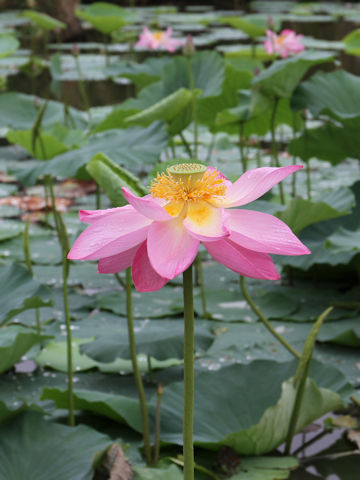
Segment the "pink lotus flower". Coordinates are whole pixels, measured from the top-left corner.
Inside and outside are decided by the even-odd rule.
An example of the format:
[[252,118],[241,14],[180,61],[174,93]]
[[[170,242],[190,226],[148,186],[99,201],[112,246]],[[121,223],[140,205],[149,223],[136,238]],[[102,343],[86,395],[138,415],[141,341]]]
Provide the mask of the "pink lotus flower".
[[155,50],[160,49],[164,49],[170,52],[174,52],[178,47],[182,45],[181,41],[172,37],[172,28],[167,28],[165,32],[159,31],[152,32],[145,26],[140,36],[136,46]]
[[213,258],[237,273],[253,278],[275,280],[280,278],[269,254],[299,255],[310,253],[284,222],[269,214],[238,208],[258,198],[290,174],[303,167],[297,165],[278,168],[263,167],[247,171],[233,184],[215,169],[198,164],[181,164],[169,168],[166,173],[159,174],[150,187],[151,194],[141,198],[134,195],[125,187],[123,192],[130,205],[103,210],[79,211],[80,220],[91,224],[77,239],[68,256],[69,259],[84,260],[99,260],[98,273],[115,273],[132,266],[133,281],[138,291],[154,291],[160,289],[169,281],[186,270],[194,261],[201,241]]
[[292,30],[284,29],[279,36],[274,32],[270,30],[266,30],[267,38],[264,43],[264,46],[267,53],[271,55],[274,54],[279,54],[283,58],[287,58],[291,54],[295,54],[299,53],[305,49],[304,45],[300,41],[303,35],[298,35]]

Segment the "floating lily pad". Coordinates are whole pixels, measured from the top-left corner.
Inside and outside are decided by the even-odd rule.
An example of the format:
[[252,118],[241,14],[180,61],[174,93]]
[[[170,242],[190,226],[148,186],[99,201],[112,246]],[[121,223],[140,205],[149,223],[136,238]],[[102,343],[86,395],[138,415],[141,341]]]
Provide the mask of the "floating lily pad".
[[101,455],[111,443],[110,438],[86,426],[70,427],[46,421],[41,414],[28,412],[21,415],[11,422],[1,428],[0,480],[18,480],[26,478],[30,480],[49,480],[49,471],[53,480],[73,480],[77,479],[88,480],[93,478],[94,468],[98,465]]
[[0,282],[3,287],[0,292],[0,302],[2,306],[2,311],[0,315],[0,324],[4,323],[20,312],[24,310],[44,307],[52,305],[51,299],[49,301],[50,293],[47,287],[34,280],[26,268],[18,264],[12,264],[11,266],[0,266]]

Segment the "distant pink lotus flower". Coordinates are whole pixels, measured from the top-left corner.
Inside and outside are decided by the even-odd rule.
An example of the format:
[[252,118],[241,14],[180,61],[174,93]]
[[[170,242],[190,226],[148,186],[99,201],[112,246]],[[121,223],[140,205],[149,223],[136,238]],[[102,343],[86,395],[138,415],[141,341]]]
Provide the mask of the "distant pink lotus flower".
[[140,35],[139,39],[135,46],[137,46],[155,50],[162,49],[166,50],[170,52],[174,52],[178,47],[182,45],[181,41],[175,38],[172,38],[172,29],[167,27],[166,31],[158,31],[152,32],[146,27],[144,27],[143,31]]
[[290,55],[299,53],[305,49],[305,46],[301,43],[301,39],[304,35],[298,35],[292,30],[284,29],[279,36],[274,32],[270,30],[266,30],[267,38],[264,43],[264,46],[267,53],[271,55],[274,54],[280,54],[281,58],[286,58]]
[[144,197],[137,197],[126,188],[121,189],[130,205],[103,210],[79,211],[80,220],[91,225],[78,237],[67,258],[77,260],[99,260],[98,273],[116,273],[132,265],[133,280],[137,291],[154,291],[163,287],[167,282],[183,272],[194,262],[201,241],[213,258],[235,272],[252,278],[275,280],[280,278],[269,254],[299,255],[310,253],[285,223],[271,215],[255,211],[237,208],[257,199],[279,182],[302,167],[297,165],[278,168],[266,167],[249,170],[232,184],[218,170],[198,164],[181,164],[170,167],[166,173],[159,174],[150,187],[150,194]]

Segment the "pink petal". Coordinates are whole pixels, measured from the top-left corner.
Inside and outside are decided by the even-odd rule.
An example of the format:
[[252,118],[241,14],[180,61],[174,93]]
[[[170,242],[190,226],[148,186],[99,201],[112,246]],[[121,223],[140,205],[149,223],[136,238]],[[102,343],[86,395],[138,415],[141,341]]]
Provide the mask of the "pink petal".
[[139,245],[136,246],[119,254],[112,256],[100,259],[98,263],[98,272],[102,274],[107,274],[120,272],[131,266],[133,260],[136,253],[139,248]]
[[127,206],[98,210],[80,210],[79,213],[79,219],[83,222],[88,223],[92,223],[102,217],[107,216],[110,214],[116,214],[127,210],[131,210],[133,208],[129,205],[125,205]]
[[293,166],[281,167],[265,167],[253,169],[246,172],[235,182],[227,188],[226,195],[223,204],[224,207],[234,207],[244,205],[259,198],[279,182],[292,173],[302,168],[300,165],[291,165]]
[[176,219],[166,222],[154,222],[149,229],[148,236],[148,253],[151,264],[158,274],[169,279],[174,278],[185,270],[191,265],[195,258],[199,247],[199,241],[191,236],[184,227],[181,220]]
[[150,195],[143,197],[138,197],[125,187],[123,187],[122,190],[125,197],[132,206],[141,214],[153,220],[160,221],[166,221],[172,218],[160,204]]
[[68,259],[77,259],[86,260],[97,259],[112,256],[130,249],[145,240],[149,226],[152,222],[151,220],[138,213],[135,209],[122,207],[118,209],[111,209],[99,217],[78,237],[68,255]]
[[253,251],[242,247],[228,239],[227,239],[216,242],[207,242],[203,244],[213,258],[235,272],[248,277],[259,279],[278,280],[280,277],[276,270],[273,262],[270,256],[266,254]]
[[287,255],[299,255],[311,253],[293,233],[289,227],[283,222],[277,218],[268,214],[249,210],[235,209],[229,211],[230,215],[230,224],[232,232],[230,240],[245,248],[259,252]]
[[155,291],[160,289],[167,283],[169,279],[160,276],[153,268],[150,263],[147,251],[147,246],[145,241],[138,249],[136,253],[133,261],[132,270],[132,275],[134,284],[136,289],[140,292],[148,292]]
[[209,241],[216,241],[222,238],[229,236],[231,233],[227,225],[227,221],[230,215],[222,208],[217,208],[204,201],[198,202],[189,203],[186,217],[183,223],[184,226],[191,235],[198,240]]

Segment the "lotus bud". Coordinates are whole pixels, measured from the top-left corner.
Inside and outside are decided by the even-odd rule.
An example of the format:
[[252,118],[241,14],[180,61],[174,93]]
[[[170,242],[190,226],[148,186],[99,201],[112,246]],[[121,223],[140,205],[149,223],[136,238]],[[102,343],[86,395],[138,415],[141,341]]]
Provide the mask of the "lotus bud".
[[183,54],[188,57],[192,57],[193,56],[195,52],[195,48],[192,35],[190,34],[188,34],[183,49]]

